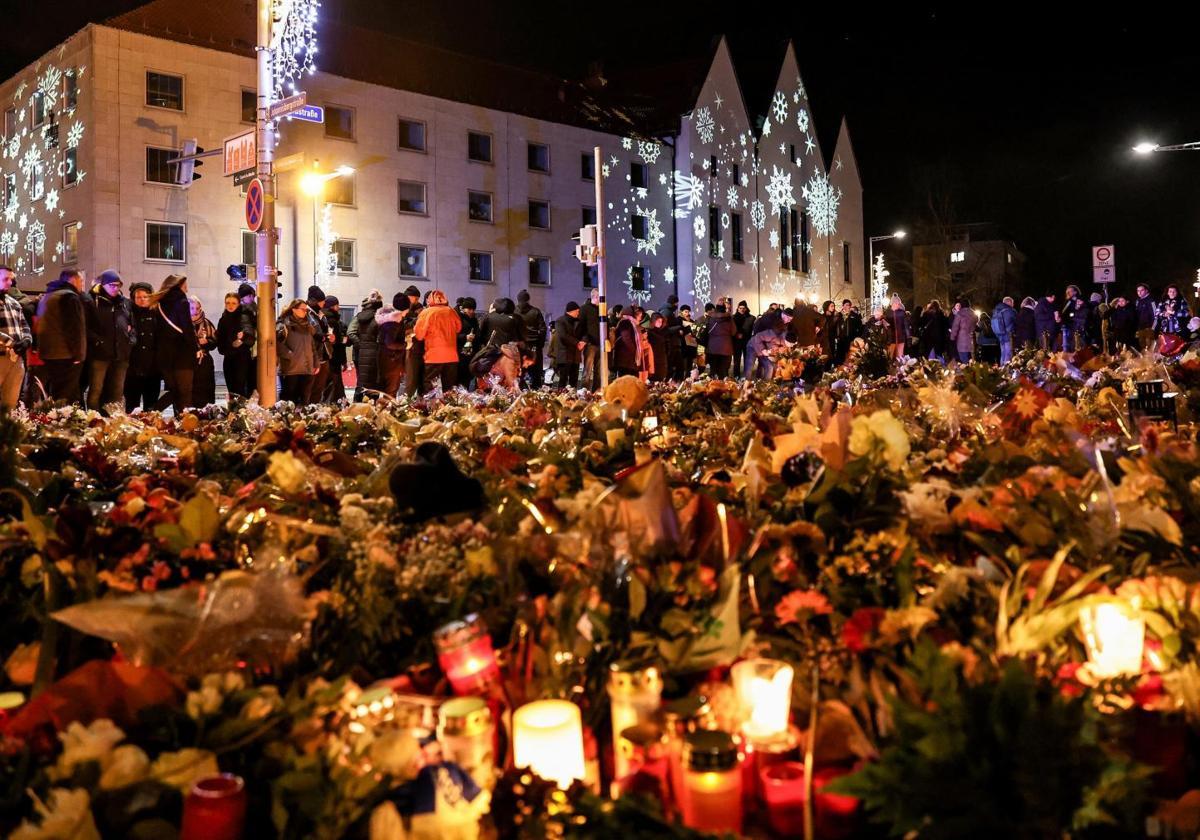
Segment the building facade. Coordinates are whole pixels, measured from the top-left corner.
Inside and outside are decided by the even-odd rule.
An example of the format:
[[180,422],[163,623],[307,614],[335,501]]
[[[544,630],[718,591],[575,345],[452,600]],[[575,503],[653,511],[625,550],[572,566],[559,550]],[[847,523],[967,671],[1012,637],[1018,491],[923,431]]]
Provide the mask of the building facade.
[[989,309],[1005,295],[1019,296],[1023,288],[1025,257],[1011,238],[1005,236],[996,225],[989,222],[952,226],[941,235],[915,242],[912,249],[914,305],[923,305],[933,298],[949,304],[966,297],[972,305]]
[[[671,292],[698,306],[721,295],[748,300],[754,310],[801,295],[864,296],[861,187],[845,127],[829,165],[820,157],[793,48],[788,48],[779,77],[787,123],[759,124],[748,114],[728,48],[721,40],[694,105],[666,132],[615,124],[562,104],[567,97],[544,77],[454,56],[373,33],[338,37],[321,50],[328,69],[304,80],[309,103],[325,107],[324,124],[283,121],[277,146],[276,218],[283,297],[302,296],[313,282],[352,308],[373,288],[389,297],[410,284],[488,303],[529,288],[534,303],[554,316],[596,284],[596,271],[575,261],[573,237],[581,225],[596,221],[595,178],[602,179],[609,301],[659,305]],[[214,318],[231,284],[225,267],[254,261],[253,239],[244,220],[244,191],[221,173],[221,157],[205,158],[192,183],[182,186],[176,156],[189,140],[210,151],[253,126],[255,64],[247,44],[254,22],[237,3],[186,28],[173,25],[192,11],[182,0],[160,0],[104,25],[90,25],[0,87],[4,116],[0,259],[16,268],[23,288],[39,289],[68,265],[95,273],[115,266],[126,280],[159,284],[166,275],[181,272]],[[410,65],[366,66],[348,45],[355,42]],[[315,195],[304,189],[306,173],[329,175]],[[790,233],[805,225],[811,229],[807,241]],[[596,145],[603,151],[599,172],[592,161]],[[794,256],[805,245],[809,261]]]

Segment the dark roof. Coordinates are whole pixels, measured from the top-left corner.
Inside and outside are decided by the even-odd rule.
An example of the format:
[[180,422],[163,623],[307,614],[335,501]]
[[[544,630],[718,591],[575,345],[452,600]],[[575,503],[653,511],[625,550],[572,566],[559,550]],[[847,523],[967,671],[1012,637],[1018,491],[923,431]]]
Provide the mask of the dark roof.
[[[636,76],[637,86],[617,84],[600,85],[500,63],[329,19],[320,22],[318,70],[347,78],[545,120],[623,135],[654,136],[678,132],[678,116],[691,108],[692,102],[679,106],[687,90],[698,89],[704,70],[688,84],[687,76],[695,73],[695,62],[676,65],[670,75],[641,71]],[[255,5],[251,0],[156,0],[105,22],[110,27],[236,54],[254,57]]]

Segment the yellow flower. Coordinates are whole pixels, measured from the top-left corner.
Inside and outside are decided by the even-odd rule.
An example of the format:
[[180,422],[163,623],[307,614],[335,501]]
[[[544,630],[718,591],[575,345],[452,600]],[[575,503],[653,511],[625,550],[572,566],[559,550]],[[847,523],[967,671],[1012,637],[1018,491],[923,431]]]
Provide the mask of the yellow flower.
[[109,719],[98,719],[85,727],[77,721],[70,723],[65,731],[58,736],[63,745],[63,751],[59,757],[53,773],[56,778],[64,778],[71,775],[76,765],[90,761],[102,761],[118,743],[125,738],[125,733]]
[[122,745],[115,748],[104,764],[104,768],[99,783],[100,790],[111,790],[133,784],[146,778],[150,765],[149,758],[141,748],[134,745]]
[[86,789],[53,788],[46,798],[47,804],[36,803],[36,808],[42,818],[39,826],[25,820],[10,836],[10,840],[60,840],[65,837],[74,840],[101,840],[92,815],[89,795]]
[[190,791],[197,780],[220,773],[215,754],[209,751],[193,748],[186,748],[175,752],[162,754],[151,764],[150,773],[154,778],[164,783],[175,787],[185,794]]
[[270,457],[267,472],[269,479],[286,493],[299,493],[306,485],[306,473],[305,464],[289,452],[274,452]]

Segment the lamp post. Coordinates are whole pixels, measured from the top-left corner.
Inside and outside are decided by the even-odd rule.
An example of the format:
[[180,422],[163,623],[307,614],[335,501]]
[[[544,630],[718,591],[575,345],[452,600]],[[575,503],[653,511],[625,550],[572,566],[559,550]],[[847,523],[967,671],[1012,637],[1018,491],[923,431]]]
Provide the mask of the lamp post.
[[1145,156],[1156,152],[1175,151],[1200,151],[1200,141],[1196,141],[1178,144],[1162,145],[1148,141],[1143,141],[1132,147],[1132,151],[1139,155]]
[[343,165],[328,173],[322,173],[317,170],[318,161],[314,160],[314,169],[301,176],[299,185],[302,192],[311,197],[313,210],[313,285],[319,285],[318,281],[320,270],[320,265],[318,239],[318,210],[323,194],[326,183],[336,178],[351,175],[356,171],[354,167]]
[[868,265],[873,265],[874,261],[873,252],[874,243],[878,241],[884,241],[892,239],[904,239],[907,235],[905,230],[897,230],[891,234],[875,236],[869,237],[869,256]]

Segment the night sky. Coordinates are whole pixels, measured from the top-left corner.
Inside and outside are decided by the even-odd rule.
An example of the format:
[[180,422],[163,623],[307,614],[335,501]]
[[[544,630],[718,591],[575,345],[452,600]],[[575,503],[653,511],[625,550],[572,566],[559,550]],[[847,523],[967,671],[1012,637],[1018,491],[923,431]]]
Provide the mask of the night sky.
[[[1141,138],[1166,143],[1200,140],[1200,115],[1196,95],[1200,64],[1189,18],[1179,11],[1122,9],[1111,17],[1016,9],[1010,4],[961,4],[876,11],[861,3],[686,3],[618,0],[606,3],[364,0],[325,0],[323,14],[503,61],[580,79],[591,61],[602,60],[608,73],[651,72],[656,65],[709,56],[715,35],[729,35],[736,60],[771,84],[787,37],[793,37],[823,143],[831,143],[841,114],[849,120],[864,185],[868,235],[918,225],[931,198],[954,207],[954,222],[996,221],[1027,255],[1031,289],[1090,283],[1090,245],[1115,243],[1119,288],[1145,280],[1157,288],[1171,281],[1190,286],[1200,265],[1200,154],[1179,152],[1136,158],[1128,148]],[[0,77],[6,78],[85,24],[140,5],[119,0],[55,0],[53,22],[45,4],[22,0],[0,0]],[[582,17],[589,6],[600,11],[594,23]],[[746,91],[750,104],[766,94]]]

